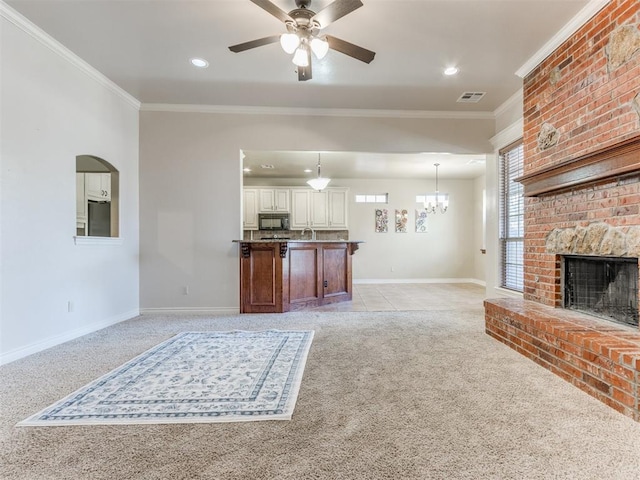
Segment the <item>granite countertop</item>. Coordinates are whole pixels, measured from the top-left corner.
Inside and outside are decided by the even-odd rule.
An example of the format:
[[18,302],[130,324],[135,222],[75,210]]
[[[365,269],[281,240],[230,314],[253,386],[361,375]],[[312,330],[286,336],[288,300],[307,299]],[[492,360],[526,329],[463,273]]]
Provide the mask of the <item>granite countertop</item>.
[[364,241],[352,240],[339,240],[335,239],[327,240],[320,240],[298,239],[276,238],[274,239],[266,239],[244,240],[240,240],[234,239],[233,242],[242,243],[364,243]]

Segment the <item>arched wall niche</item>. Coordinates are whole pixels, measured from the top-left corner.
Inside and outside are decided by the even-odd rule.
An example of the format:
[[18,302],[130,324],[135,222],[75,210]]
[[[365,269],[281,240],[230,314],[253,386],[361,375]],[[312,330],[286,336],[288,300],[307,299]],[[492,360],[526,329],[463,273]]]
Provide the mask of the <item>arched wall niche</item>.
[[119,237],[119,171],[108,161],[94,155],[83,154],[76,156],[76,236]]

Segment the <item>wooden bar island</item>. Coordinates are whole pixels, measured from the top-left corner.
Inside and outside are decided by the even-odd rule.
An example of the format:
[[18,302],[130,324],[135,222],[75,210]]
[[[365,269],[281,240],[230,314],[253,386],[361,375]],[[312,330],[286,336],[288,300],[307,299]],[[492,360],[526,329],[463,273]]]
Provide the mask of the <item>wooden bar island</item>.
[[337,302],[350,301],[352,297],[352,256],[362,242],[338,240],[292,240],[275,239],[271,240],[233,240],[240,244],[240,313],[279,313],[306,309]]

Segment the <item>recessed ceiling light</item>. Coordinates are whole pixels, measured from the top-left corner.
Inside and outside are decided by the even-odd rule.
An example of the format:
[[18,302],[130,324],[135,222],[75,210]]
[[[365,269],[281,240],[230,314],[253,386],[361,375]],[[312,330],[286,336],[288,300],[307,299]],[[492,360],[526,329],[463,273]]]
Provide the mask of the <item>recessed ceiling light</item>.
[[199,58],[191,58],[191,60],[190,60],[193,65],[200,68],[206,68],[210,65],[209,64],[206,60]]
[[313,171],[310,169],[306,169],[305,168],[304,173],[310,173]]
[[247,172],[251,172],[251,168],[246,167],[242,169],[244,170],[242,171]]
[[450,76],[457,74],[459,71],[460,70],[456,67],[452,67],[445,68],[444,73],[445,75]]

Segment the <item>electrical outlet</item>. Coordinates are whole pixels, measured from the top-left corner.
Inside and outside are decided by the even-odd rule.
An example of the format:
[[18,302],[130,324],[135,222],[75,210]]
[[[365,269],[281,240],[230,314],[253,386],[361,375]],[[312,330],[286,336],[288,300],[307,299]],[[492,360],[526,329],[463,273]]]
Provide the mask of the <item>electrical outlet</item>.
[[184,286],[183,289],[183,295],[189,295],[189,286]]
[[395,270],[395,269],[392,265],[390,268],[391,273],[392,272],[396,271]]
[[73,310],[74,306],[72,301],[68,301],[67,304],[67,309],[69,313],[73,312]]

